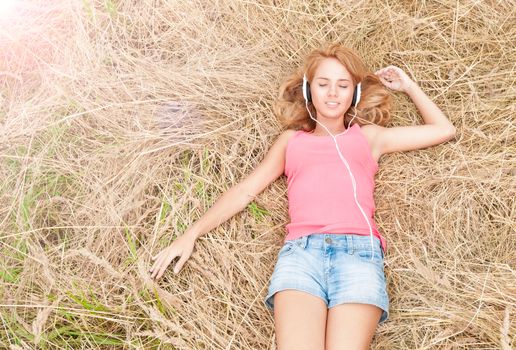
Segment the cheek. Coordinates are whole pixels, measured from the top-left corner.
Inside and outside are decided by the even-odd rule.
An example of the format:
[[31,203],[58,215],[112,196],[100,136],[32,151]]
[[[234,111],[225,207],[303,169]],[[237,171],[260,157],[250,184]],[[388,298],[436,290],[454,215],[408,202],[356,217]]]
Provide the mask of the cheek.
[[325,96],[325,92],[320,89],[316,89],[311,89],[312,103],[313,101],[314,106],[321,105],[319,104],[323,103]]
[[312,94],[312,103],[316,110],[318,110],[322,108],[324,103],[320,96],[315,95],[317,94]]

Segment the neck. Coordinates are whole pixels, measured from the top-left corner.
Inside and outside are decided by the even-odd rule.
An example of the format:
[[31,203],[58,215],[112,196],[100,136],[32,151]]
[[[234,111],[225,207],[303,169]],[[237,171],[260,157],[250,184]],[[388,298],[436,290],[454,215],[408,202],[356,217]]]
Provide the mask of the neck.
[[315,129],[311,131],[315,135],[328,135],[328,131],[329,131],[332,135],[343,133],[346,129],[343,125],[339,125],[338,127],[330,127],[327,125],[325,125],[328,130],[327,132],[327,130],[323,127],[317,123]]
[[[315,135],[328,135],[328,131],[333,135],[340,134],[346,130],[344,123],[344,115],[336,119],[332,118],[326,118],[322,116],[317,112],[317,121],[315,127],[315,129],[311,132]],[[323,123],[324,127],[321,125]]]

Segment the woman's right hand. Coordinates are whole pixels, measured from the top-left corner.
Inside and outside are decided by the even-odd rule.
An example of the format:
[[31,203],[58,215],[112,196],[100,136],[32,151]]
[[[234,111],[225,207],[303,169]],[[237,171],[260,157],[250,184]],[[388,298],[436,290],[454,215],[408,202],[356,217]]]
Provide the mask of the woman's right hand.
[[184,264],[190,257],[193,251],[196,239],[193,234],[186,233],[179,237],[172,243],[151,259],[155,261],[151,269],[150,268],[151,278],[157,279],[161,278],[169,264],[177,257],[180,257],[174,268],[174,273],[176,274],[180,272]]

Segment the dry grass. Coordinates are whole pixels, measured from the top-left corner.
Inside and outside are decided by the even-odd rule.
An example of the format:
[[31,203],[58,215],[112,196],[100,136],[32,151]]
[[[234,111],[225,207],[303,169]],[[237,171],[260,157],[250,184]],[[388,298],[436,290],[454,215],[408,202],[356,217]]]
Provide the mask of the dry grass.
[[[142,1],[55,1],[23,2],[23,15],[0,19],[0,282],[1,310],[0,347],[14,349],[114,348],[205,349],[275,349],[273,320],[262,301],[288,221],[285,178],[276,181],[246,209],[199,240],[194,253],[179,276],[170,272],[157,284],[149,279],[150,258],[200,217],[221,194],[246,176],[259,163],[281,128],[270,109],[281,80],[300,63],[305,53],[322,43],[337,40],[358,50],[373,70],[392,63],[408,71],[447,114],[459,131],[455,141],[420,151],[382,156],[376,182],[377,224],[389,243],[385,269],[391,303],[391,319],[377,329],[373,349],[511,349],[515,344],[516,280],[515,269],[515,65],[515,7],[513,1],[346,1],[327,3],[296,1]],[[405,96],[397,95],[393,126],[422,123],[415,108]]]

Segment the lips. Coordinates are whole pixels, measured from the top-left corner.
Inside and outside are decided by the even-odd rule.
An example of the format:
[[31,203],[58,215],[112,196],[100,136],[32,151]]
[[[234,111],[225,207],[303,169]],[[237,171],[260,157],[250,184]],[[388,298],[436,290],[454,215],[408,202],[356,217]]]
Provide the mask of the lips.
[[337,102],[325,102],[325,105],[328,107],[334,109],[332,108],[336,108],[341,104]]

